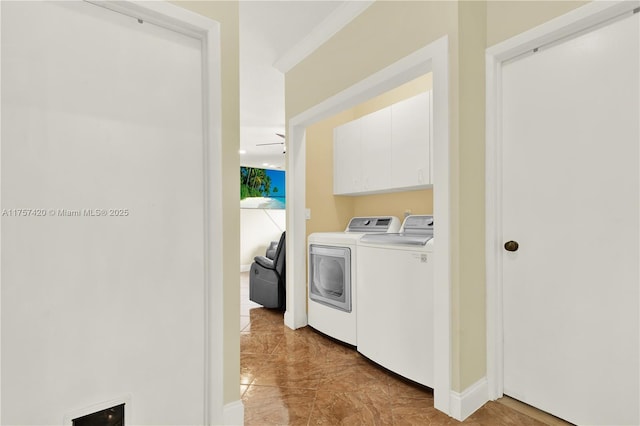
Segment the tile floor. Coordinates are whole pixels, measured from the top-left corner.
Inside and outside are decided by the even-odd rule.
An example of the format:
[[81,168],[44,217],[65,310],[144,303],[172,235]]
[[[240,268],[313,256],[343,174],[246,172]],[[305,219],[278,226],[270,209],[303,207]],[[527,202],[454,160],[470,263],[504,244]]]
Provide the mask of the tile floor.
[[[411,384],[373,364],[354,350],[316,332],[308,327],[293,331],[284,326],[282,312],[266,309],[248,300],[248,274],[243,272],[241,298],[241,392],[245,410],[245,425],[448,425],[461,423],[434,409],[432,390]],[[558,420],[543,413],[539,416],[523,410],[498,402],[489,402],[461,424],[476,425],[549,425]]]

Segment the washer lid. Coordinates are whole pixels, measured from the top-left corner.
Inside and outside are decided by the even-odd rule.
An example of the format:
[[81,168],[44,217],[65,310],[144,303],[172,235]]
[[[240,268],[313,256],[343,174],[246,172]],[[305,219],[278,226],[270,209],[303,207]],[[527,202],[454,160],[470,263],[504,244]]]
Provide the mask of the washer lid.
[[366,243],[371,243],[393,245],[400,244],[425,246],[429,240],[433,239],[433,235],[422,235],[411,233],[386,233],[384,234],[365,234],[360,241]]

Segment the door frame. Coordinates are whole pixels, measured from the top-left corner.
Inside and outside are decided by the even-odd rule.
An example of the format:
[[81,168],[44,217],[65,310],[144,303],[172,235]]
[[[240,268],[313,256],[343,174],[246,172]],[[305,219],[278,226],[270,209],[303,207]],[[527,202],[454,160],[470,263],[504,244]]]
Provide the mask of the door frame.
[[204,192],[203,196],[204,238],[205,243],[203,248],[205,260],[202,285],[204,304],[204,360],[205,385],[203,389],[203,401],[204,407],[203,424],[233,424],[242,422],[243,407],[240,401],[224,405],[224,368],[223,345],[224,341],[223,258],[223,241],[219,236],[223,235],[222,200],[222,186],[221,83],[221,46],[220,23],[211,19],[165,1],[151,2],[129,1],[85,0],[89,3],[151,23],[201,41],[202,74],[203,154],[203,174]]
[[433,72],[433,163],[434,197],[434,216],[438,217],[434,231],[438,236],[438,242],[434,251],[434,341],[434,405],[438,410],[451,414],[451,396],[451,266],[450,188],[449,133],[449,45],[448,36],[443,36],[361,81],[290,119],[288,124],[287,179],[287,308],[284,317],[285,325],[293,329],[304,327],[307,323],[306,232],[306,142],[305,129],[310,125],[329,117],[429,72]]
[[494,400],[503,396],[504,375],[503,338],[503,280],[502,271],[503,237],[501,208],[503,200],[502,187],[502,141],[501,128],[502,106],[500,101],[502,90],[502,63],[544,45],[557,42],[640,7],[640,0],[630,1],[594,1],[489,48],[486,51],[486,155],[485,159],[486,171],[485,181],[486,185],[486,242],[487,328],[487,375],[489,399]]

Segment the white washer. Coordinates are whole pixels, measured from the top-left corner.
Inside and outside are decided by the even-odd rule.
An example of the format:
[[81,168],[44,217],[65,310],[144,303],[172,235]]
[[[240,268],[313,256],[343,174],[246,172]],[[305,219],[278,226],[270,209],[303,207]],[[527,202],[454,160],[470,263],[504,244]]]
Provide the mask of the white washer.
[[399,234],[365,235],[358,242],[358,311],[357,315],[358,351],[369,359],[402,376],[426,386],[433,387],[433,216],[413,215],[406,218]]
[[357,314],[357,281],[356,276],[357,242],[365,233],[375,233],[398,232],[400,225],[399,219],[391,216],[383,217],[353,217],[344,232],[328,232],[311,234],[308,239],[308,325],[325,334],[350,345],[357,346],[357,332],[356,328]]

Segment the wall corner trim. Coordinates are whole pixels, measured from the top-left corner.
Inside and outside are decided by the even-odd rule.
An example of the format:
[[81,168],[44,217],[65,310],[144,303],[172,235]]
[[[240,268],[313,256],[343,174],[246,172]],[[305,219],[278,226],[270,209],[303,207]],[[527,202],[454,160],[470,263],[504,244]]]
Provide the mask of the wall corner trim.
[[306,312],[301,313],[297,313],[297,318],[291,310],[286,310],[284,314],[284,324],[289,328],[294,330],[300,328],[304,327],[308,324]]
[[241,400],[238,400],[224,405],[223,410],[223,425],[244,425],[244,406]]
[[450,411],[450,415],[459,421],[463,421],[487,402],[489,401],[488,394],[488,385],[487,378],[484,377],[460,393],[451,390],[450,398],[451,402]]

